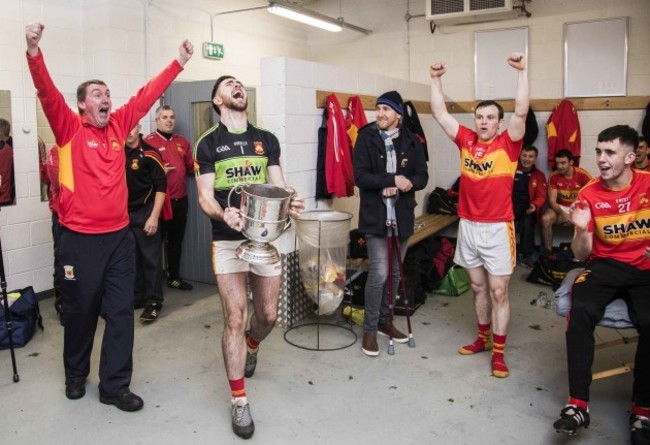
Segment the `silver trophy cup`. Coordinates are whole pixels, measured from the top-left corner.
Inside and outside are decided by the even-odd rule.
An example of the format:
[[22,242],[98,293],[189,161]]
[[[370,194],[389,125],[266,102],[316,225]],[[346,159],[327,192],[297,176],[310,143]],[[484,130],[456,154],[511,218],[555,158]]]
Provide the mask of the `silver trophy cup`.
[[241,233],[249,240],[243,242],[236,250],[236,256],[245,261],[256,264],[270,264],[280,261],[280,257],[276,248],[269,243],[277,239],[290,224],[289,213],[290,202],[295,193],[292,189],[287,189],[267,184],[241,184],[232,188],[228,196],[228,206],[231,207],[230,201],[233,193],[241,194],[240,210],[244,220],[244,226]]

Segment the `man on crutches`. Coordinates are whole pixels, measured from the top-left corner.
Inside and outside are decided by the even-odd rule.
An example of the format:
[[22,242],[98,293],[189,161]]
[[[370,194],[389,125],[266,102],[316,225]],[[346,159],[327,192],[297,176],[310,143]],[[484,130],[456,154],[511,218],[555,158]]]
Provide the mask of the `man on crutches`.
[[380,96],[376,103],[376,121],[365,126],[359,131],[354,150],[353,162],[355,181],[360,193],[359,230],[366,235],[369,263],[365,292],[365,303],[362,350],[368,356],[379,356],[377,333],[390,338],[391,342],[404,343],[409,342],[409,337],[393,325],[388,292],[398,288],[402,261],[406,252],[406,241],[414,230],[415,191],[423,189],[429,181],[424,149],[416,135],[400,125],[403,112],[401,95],[393,90]]

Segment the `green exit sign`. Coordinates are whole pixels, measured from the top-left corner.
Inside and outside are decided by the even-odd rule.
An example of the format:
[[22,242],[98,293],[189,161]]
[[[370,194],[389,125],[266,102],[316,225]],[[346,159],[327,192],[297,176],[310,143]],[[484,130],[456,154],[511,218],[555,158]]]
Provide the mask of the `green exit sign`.
[[224,58],[224,45],[222,44],[211,42],[203,42],[203,56],[204,58],[220,60]]

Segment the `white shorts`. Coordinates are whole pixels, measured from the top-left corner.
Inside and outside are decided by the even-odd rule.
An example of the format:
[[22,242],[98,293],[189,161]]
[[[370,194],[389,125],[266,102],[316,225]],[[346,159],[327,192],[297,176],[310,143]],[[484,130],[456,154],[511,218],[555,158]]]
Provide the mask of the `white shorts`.
[[461,218],[459,225],[457,246],[454,258],[455,263],[467,269],[484,267],[490,275],[503,276],[511,275],[514,270],[516,255],[516,241],[513,221],[508,222],[486,223],[474,222]]
[[229,274],[243,272],[251,272],[259,276],[268,277],[280,276],[281,272],[281,262],[269,264],[251,264],[246,261],[238,259],[235,254],[236,248],[246,240],[220,240],[212,242],[212,262],[214,275]]

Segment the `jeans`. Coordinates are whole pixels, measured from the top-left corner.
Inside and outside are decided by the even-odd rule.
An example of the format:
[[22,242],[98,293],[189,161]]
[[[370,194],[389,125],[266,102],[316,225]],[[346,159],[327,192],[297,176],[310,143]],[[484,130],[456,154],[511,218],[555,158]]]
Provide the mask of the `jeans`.
[[[365,287],[364,319],[363,332],[376,332],[378,324],[388,324],[389,318],[388,277],[388,237],[372,235],[366,235],[366,243],[368,252],[369,266],[368,275]],[[392,245],[392,261],[393,305],[397,294],[400,278],[395,239],[391,237]],[[400,262],[404,259],[407,248],[407,239],[399,240],[401,257]]]

